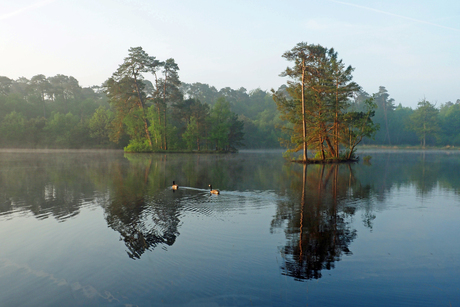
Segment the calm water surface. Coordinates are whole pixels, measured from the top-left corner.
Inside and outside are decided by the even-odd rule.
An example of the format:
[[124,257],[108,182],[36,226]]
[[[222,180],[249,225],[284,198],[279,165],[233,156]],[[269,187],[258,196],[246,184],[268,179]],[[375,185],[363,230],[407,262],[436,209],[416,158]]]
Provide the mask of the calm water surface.
[[[0,155],[0,306],[460,306],[460,153],[452,151],[403,152],[379,151],[364,153],[372,156],[371,162],[346,165],[302,165],[285,163],[280,151],[268,152],[248,151],[233,155],[127,154],[116,151],[42,152],[2,151]],[[222,191],[220,195],[209,195],[208,184]],[[170,189],[173,179],[181,186],[177,192]]]

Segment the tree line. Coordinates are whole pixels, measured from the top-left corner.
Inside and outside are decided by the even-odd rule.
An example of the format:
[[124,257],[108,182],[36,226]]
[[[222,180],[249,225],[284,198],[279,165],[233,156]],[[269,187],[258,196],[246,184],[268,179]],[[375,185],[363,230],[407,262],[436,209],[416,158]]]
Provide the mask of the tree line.
[[93,136],[91,126],[91,120],[97,109],[109,107],[107,99],[101,87],[82,88],[75,78],[63,75],[48,77],[40,74],[28,79],[23,77],[16,80],[0,76],[0,147],[35,148],[70,148],[97,147],[98,141],[97,137]]
[[281,75],[289,78],[288,83],[273,91],[224,88],[218,90],[213,86],[197,82],[189,84],[179,81],[179,65],[172,59],[161,61],[149,55],[140,47],[130,48],[127,56],[110,78],[100,86],[81,87],[75,77],[62,75],[47,77],[40,74],[29,79],[22,77],[15,80],[0,75],[0,147],[41,148],[123,148],[127,151],[233,151],[239,148],[280,148],[280,141],[292,151],[300,151],[314,153],[318,159],[352,158],[358,144],[383,145],[460,146],[460,100],[437,105],[423,99],[416,109],[397,105],[382,85],[375,94],[369,94],[352,80],[353,68],[344,64],[335,50],[304,43],[300,43],[282,56],[295,65],[286,69]]
[[128,56],[110,78],[100,86],[82,88],[75,78],[63,75],[48,77],[40,74],[29,79],[21,78],[15,80],[5,77],[0,77],[0,147],[42,148],[122,148],[132,152],[186,150],[233,151],[243,146],[250,148],[268,148],[279,147],[278,139],[281,133],[274,126],[280,121],[275,104],[269,92],[258,89],[249,92],[243,88],[236,90],[227,87],[217,91],[215,87],[200,83],[189,84],[180,82],[178,73],[179,68],[173,59],[160,61],[146,53],[141,47],[130,48]]
[[363,91],[358,94],[358,100],[362,100],[373,96],[377,106],[374,118],[374,122],[380,126],[380,130],[376,134],[374,139],[365,139],[363,143],[369,145],[379,145],[398,146],[405,145],[426,147],[427,146],[460,146],[460,98],[453,102],[450,101],[438,104],[429,101],[425,99],[421,99],[418,103],[416,108],[404,107],[400,102],[397,106],[395,101],[384,86],[380,86],[378,90],[375,94],[371,95]]

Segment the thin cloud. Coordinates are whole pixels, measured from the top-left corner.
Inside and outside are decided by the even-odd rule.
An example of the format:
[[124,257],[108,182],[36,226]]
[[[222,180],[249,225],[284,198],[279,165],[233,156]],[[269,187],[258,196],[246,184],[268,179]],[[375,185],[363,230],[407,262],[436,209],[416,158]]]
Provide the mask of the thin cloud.
[[336,3],[355,7],[368,10],[387,15],[404,19],[419,23],[435,26],[437,27],[455,31],[460,33],[460,29],[449,27],[423,20],[421,20],[401,15],[372,8],[355,4],[351,3],[333,0],[328,0],[335,3]]
[[21,14],[21,13],[39,8],[47,5],[51,3],[57,1],[55,0],[43,0],[30,5],[19,9],[15,11],[1,15],[0,16],[0,20],[4,20]]

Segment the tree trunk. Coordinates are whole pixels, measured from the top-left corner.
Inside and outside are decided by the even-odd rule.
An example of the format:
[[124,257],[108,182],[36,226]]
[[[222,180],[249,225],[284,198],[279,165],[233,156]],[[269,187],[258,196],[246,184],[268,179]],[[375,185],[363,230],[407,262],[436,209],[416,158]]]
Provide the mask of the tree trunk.
[[423,137],[423,148],[425,148],[426,144],[426,124],[424,121],[423,126],[423,132],[424,130]]
[[299,261],[302,262],[303,254],[303,245],[302,247],[303,239],[303,222],[304,218],[303,214],[304,208],[306,204],[306,183],[307,167],[304,163],[303,168],[303,179],[302,190],[301,205],[300,220],[300,224],[299,245],[299,251],[300,249]]
[[306,128],[305,107],[305,92],[304,94],[305,88],[305,59],[303,59],[302,62],[302,81],[301,88],[302,94],[301,92],[302,106],[302,116],[303,136],[303,161],[307,161],[307,151],[306,132]]
[[337,80],[336,87],[336,103],[335,110],[334,129],[334,141],[335,155],[333,155],[337,158],[339,158],[339,151],[338,132],[338,87],[339,85]]
[[142,108],[143,115],[143,119],[145,132],[147,136],[149,143],[151,150],[152,148],[152,142],[149,130],[148,129],[148,124],[145,112],[144,101],[143,103],[142,98],[138,84],[138,82],[136,77],[134,74],[134,78],[136,90],[137,92],[140,105],[141,110]]
[[328,145],[329,149],[330,150],[333,157],[337,156],[336,155],[334,148],[331,143],[328,137],[327,136],[326,134],[325,140],[327,145]]
[[388,139],[389,145],[391,145],[391,143],[389,131],[387,115],[387,105],[385,100],[384,102],[384,114],[386,129],[386,136]]
[[167,108],[166,101],[166,90],[167,76],[167,72],[165,72],[164,89],[163,101],[164,105],[164,147],[166,151],[167,149],[167,133],[166,112]]

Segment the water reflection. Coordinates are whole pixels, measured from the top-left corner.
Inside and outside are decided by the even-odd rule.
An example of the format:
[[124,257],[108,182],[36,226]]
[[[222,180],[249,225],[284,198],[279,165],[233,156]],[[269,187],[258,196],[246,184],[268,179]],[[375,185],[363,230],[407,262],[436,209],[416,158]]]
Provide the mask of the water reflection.
[[[158,245],[163,244],[169,246],[173,245],[178,235],[179,216],[180,208],[177,203],[168,198],[163,188],[158,188],[157,182],[165,178],[164,168],[157,165],[165,166],[163,157],[156,161],[156,167],[152,167],[153,161],[152,157],[142,155],[138,156],[131,156],[129,169],[118,168],[112,175],[112,187],[113,195],[104,207],[106,220],[109,227],[118,232],[128,249],[128,256],[133,259],[139,259],[145,251],[152,250]],[[163,196],[154,198],[152,194],[160,194]],[[164,186],[160,182],[160,187]]]
[[[375,300],[375,295],[386,296],[381,305],[435,305],[441,301],[459,302],[455,286],[459,284],[458,247],[455,240],[458,231],[460,172],[460,155],[408,153],[373,153],[370,164],[308,166],[286,163],[279,153],[241,153],[237,155],[125,155],[121,152],[6,154],[0,152],[0,225],[2,234],[0,260],[1,301],[9,306],[30,305],[92,306],[111,305],[187,305],[250,304],[255,302],[265,306],[333,305],[340,299],[346,299],[352,306]],[[211,197],[208,188],[209,183],[222,190],[222,195]],[[180,185],[175,193],[170,187],[173,179]],[[296,281],[319,280],[302,284]],[[420,208],[420,196],[426,198]]]
[[[187,210],[208,215],[216,208],[201,206],[209,201],[207,189],[208,184],[227,190],[228,204],[239,204],[238,199],[251,198],[250,203],[256,203],[259,196],[255,191],[274,191],[279,198],[276,215],[271,224],[271,231],[284,230],[288,242],[281,249],[284,257],[283,272],[300,280],[320,278],[322,269],[331,269],[342,256],[350,254],[349,245],[357,236],[356,230],[350,228],[350,221],[359,209],[364,226],[371,230],[378,210],[392,190],[407,185],[414,185],[421,196],[425,196],[438,187],[460,193],[460,155],[443,152],[428,154],[424,152],[396,153],[372,153],[372,163],[352,165],[316,165],[304,166],[285,163],[279,153],[251,153],[231,155],[128,155],[120,152],[93,152],[48,153],[0,153],[0,215],[7,216],[17,211],[30,213],[38,219],[53,217],[62,222],[78,215],[82,206],[102,206],[108,227],[118,232],[127,249],[128,256],[137,260],[148,250],[152,250],[160,245],[164,247],[173,245],[180,233],[181,217]],[[180,189],[175,193],[169,188],[174,179],[179,185],[198,188],[188,190]],[[224,210],[229,207],[220,206],[218,210]]]
[[460,172],[460,152],[456,151],[373,151],[366,153],[372,156],[371,165],[369,168],[356,168],[356,176],[360,178],[361,182],[366,183],[371,185],[374,193],[380,201],[384,201],[386,197],[390,194],[392,189],[398,189],[405,186],[412,185],[416,187],[417,193],[421,196],[427,195],[439,187],[443,189],[452,191],[457,194],[460,194],[460,178],[458,175]]
[[[370,187],[361,185],[355,176],[351,165],[303,165],[301,170],[294,166],[286,167],[287,176],[298,179],[292,182],[288,200],[279,202],[276,215],[272,223],[272,232],[277,228],[285,228],[286,244],[280,249],[284,260],[281,267],[283,274],[293,277],[297,280],[319,279],[322,275],[322,270],[329,270],[334,268],[335,262],[339,261],[343,255],[352,255],[348,245],[357,237],[357,231],[351,228],[351,220],[357,209],[357,202],[352,200],[359,199],[362,204],[364,199],[369,198]],[[375,217],[371,211],[366,215],[365,223],[368,227],[372,227],[372,221]]]
[[78,214],[80,207],[85,200],[95,198],[94,188],[90,176],[98,167],[102,154],[90,154],[83,157],[74,154],[60,155],[25,153],[3,153],[0,157],[0,214],[7,214],[17,211],[23,211],[30,212],[39,219],[44,219],[52,215],[59,220],[64,220]]
[[134,195],[128,195],[124,194],[114,199],[105,209],[105,216],[108,226],[119,233],[128,250],[127,252],[130,258],[139,259],[145,251],[154,249],[157,245],[164,244],[169,246],[173,245],[179,233],[178,228],[180,221],[178,217],[178,210],[177,206],[171,205],[152,206],[142,198],[138,198]]

